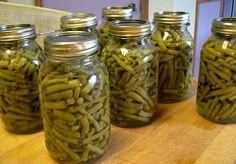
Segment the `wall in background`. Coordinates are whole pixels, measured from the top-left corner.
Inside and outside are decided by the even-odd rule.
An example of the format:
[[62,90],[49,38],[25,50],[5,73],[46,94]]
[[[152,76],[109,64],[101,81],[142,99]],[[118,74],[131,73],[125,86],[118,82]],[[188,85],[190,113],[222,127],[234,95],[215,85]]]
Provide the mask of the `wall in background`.
[[176,11],[185,11],[189,13],[190,15],[190,22],[191,24],[188,29],[194,38],[195,18],[196,4],[196,0],[149,0],[149,11],[148,18],[149,16],[149,21],[153,21],[153,16],[154,12],[167,10]]
[[30,5],[34,5],[35,3],[35,1],[33,0],[7,0],[7,2],[16,3],[25,4]]
[[212,20],[215,18],[219,17],[220,7],[221,9],[221,4],[220,0],[215,0],[217,1],[214,1],[206,3],[200,3],[198,7],[198,14],[196,31],[196,35],[195,52],[194,61],[193,76],[197,78],[198,76],[199,70],[199,66],[200,54],[201,48],[204,42],[211,34],[211,28]]
[[68,0],[55,0],[57,1],[49,0],[42,0],[42,6],[44,7],[51,8],[59,10],[62,10],[70,12],[87,12],[92,13],[96,15],[99,23],[101,23],[102,18],[101,17],[101,11],[103,7],[114,6],[118,6],[116,5],[123,6],[127,6],[131,3],[134,3],[136,6],[136,10],[134,13],[134,18],[139,18],[140,16],[140,0],[103,0],[98,2],[97,0],[96,2],[93,0],[71,0],[68,4]]

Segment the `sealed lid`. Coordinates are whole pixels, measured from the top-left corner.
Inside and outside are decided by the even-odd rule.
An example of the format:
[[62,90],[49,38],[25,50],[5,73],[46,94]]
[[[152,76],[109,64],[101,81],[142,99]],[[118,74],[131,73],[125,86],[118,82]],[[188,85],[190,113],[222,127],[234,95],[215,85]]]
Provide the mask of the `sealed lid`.
[[150,35],[151,31],[151,26],[149,22],[144,20],[133,20],[129,19],[131,20],[120,20],[112,21],[109,25],[109,27],[108,32],[112,35],[122,37],[141,37],[145,36]]
[[48,55],[49,58],[60,59],[67,59],[76,57],[80,56],[84,56],[91,55],[96,52],[99,48],[98,43],[98,38],[94,34],[86,32],[73,31],[69,31],[67,32],[60,32],[51,34],[47,36],[44,40],[44,50]]
[[61,25],[60,25],[62,29],[69,28],[74,28],[89,27],[96,26],[97,24],[97,19],[95,15],[90,13],[73,13],[75,14],[66,15],[61,17],[60,22],[61,20]]
[[189,24],[189,14],[186,12],[178,11],[174,12],[176,11],[162,11],[160,12],[156,12],[154,13],[154,17],[153,21],[161,24],[167,24],[171,25],[174,24],[172,25],[181,24]]
[[126,19],[131,18],[133,13],[132,14],[133,10],[133,9],[129,7],[123,6],[110,6],[112,7],[108,7],[102,8],[102,17],[105,19]]
[[29,39],[34,38],[36,37],[36,33],[34,25],[28,24],[18,24],[14,25],[1,25],[0,28],[0,41],[12,41],[24,39]]
[[227,35],[236,35],[236,19],[234,16],[233,18],[227,17],[220,17],[222,18],[217,18],[212,21],[212,27],[211,29],[213,33],[217,33]]

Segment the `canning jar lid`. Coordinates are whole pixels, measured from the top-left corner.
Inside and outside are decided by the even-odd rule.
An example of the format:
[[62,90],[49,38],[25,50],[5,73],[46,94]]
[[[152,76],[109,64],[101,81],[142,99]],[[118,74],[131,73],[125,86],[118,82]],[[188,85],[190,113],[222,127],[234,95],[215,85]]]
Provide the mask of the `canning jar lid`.
[[48,54],[48,58],[59,59],[65,59],[74,58],[80,56],[85,56],[92,55],[99,50],[98,39],[96,35],[91,33],[78,31],[69,31],[65,32],[59,32],[48,35],[44,40],[44,51]]
[[156,12],[154,13],[154,17],[153,22],[156,22],[162,24],[174,25],[183,24],[189,25],[189,13],[180,11],[159,11],[161,12]]
[[131,18],[133,13],[132,14],[133,10],[133,9],[129,7],[125,6],[112,6],[108,7],[102,8],[102,17],[105,19],[122,19],[122,18],[126,19]]
[[212,27],[211,29],[213,33],[228,35],[236,35],[236,19],[234,16],[233,18],[227,17],[219,17],[221,18],[217,18],[212,21]]
[[140,37],[147,36],[151,34],[151,25],[148,21],[142,20],[135,20],[132,19],[128,20],[119,20],[113,21],[110,23],[109,24],[108,31],[110,35],[112,35],[120,37]]
[[14,25],[0,25],[0,41],[13,41],[25,39],[29,39],[36,38],[36,33],[34,25],[28,24],[18,24]]
[[60,26],[62,29],[71,28],[75,28],[88,27],[92,27],[97,25],[97,19],[95,15],[90,13],[73,13],[73,14],[62,16],[60,20],[61,22]]

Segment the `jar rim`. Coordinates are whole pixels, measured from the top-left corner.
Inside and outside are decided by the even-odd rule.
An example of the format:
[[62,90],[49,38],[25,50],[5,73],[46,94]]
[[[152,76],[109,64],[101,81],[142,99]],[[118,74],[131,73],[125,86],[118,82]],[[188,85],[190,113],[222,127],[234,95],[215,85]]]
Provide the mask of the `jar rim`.
[[155,12],[154,15],[153,22],[160,23],[160,24],[175,25],[179,25],[184,24],[189,25],[190,20],[189,15],[189,13],[188,12],[178,11],[158,11],[160,12]]
[[102,8],[102,18],[107,19],[119,19],[126,18],[124,19],[131,18],[133,14],[133,9],[127,6],[108,6],[110,7],[106,7]]
[[9,25],[0,25],[0,41],[13,41],[25,39],[31,39],[36,38],[36,35],[35,26],[31,24],[13,24]]
[[212,27],[211,29],[213,33],[225,35],[236,35],[236,18],[234,17],[218,17],[220,18],[215,18],[212,22]]
[[65,15],[60,18],[61,23],[60,26],[62,28],[75,28],[88,27],[92,27],[97,26],[97,19],[96,15],[95,15],[91,13],[72,13],[74,14]]
[[58,32],[48,35],[44,40],[44,50],[48,55],[49,58],[64,59],[74,58],[80,56],[87,56],[92,55],[99,50],[98,39],[96,35],[88,32],[78,31],[67,31],[65,32]]
[[108,31],[110,34],[111,35],[121,37],[142,37],[147,36],[151,34],[151,25],[149,21],[136,19],[128,20],[122,19],[124,20],[116,20],[109,23],[108,27]]

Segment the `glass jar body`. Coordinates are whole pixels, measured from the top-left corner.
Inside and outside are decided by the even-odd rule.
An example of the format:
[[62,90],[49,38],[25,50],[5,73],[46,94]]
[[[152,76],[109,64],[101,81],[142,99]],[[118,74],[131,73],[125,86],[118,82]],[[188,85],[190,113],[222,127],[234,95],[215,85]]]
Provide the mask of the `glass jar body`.
[[209,120],[220,123],[236,123],[236,108],[235,97],[236,81],[235,77],[236,65],[236,36],[224,36],[216,35],[212,34],[203,45],[201,50],[200,67],[198,84],[197,93],[197,110],[200,115]]
[[109,20],[107,20],[103,19],[102,23],[99,27],[98,29],[99,35],[99,42],[102,48],[104,48],[104,47],[108,41],[109,38],[108,33],[108,28]]
[[111,96],[111,119],[112,123],[118,126],[123,127],[136,127],[145,125],[151,122],[151,120],[156,110],[157,94],[157,81],[158,57],[154,48],[149,42],[148,38],[129,38],[123,39],[113,36],[109,41],[103,50],[101,56],[101,61],[105,63],[109,73]]
[[97,26],[92,26],[90,27],[81,27],[67,28],[63,27],[65,28],[61,28],[61,31],[79,31],[88,32],[96,35],[97,37],[99,35],[98,31],[96,27]]
[[184,100],[190,96],[191,84],[192,66],[193,50],[192,45],[193,41],[191,36],[187,29],[186,25],[179,26],[171,25],[160,25],[156,24],[155,29],[151,37],[151,42],[156,48],[158,52],[160,58],[159,65],[159,75],[158,94],[159,98],[158,99],[159,102],[168,102],[166,103],[176,102]]
[[1,108],[0,111],[1,117],[6,129],[11,132],[16,133],[32,133],[38,131],[42,129],[42,121],[40,113],[40,106],[38,92],[38,81],[37,81],[39,69],[44,59],[41,48],[37,44],[34,39],[23,39],[25,40],[5,41],[0,41],[0,86],[1,90],[0,95],[0,104]]
[[92,161],[102,155],[108,147],[110,134],[110,122],[109,87],[108,74],[104,65],[98,61],[96,54],[92,57],[79,57],[78,59],[61,61],[53,60],[49,59],[41,66],[39,79],[40,81],[40,98],[42,109],[42,113],[44,124],[45,138],[45,142],[50,155],[58,161],[67,162],[74,162],[76,163]]

